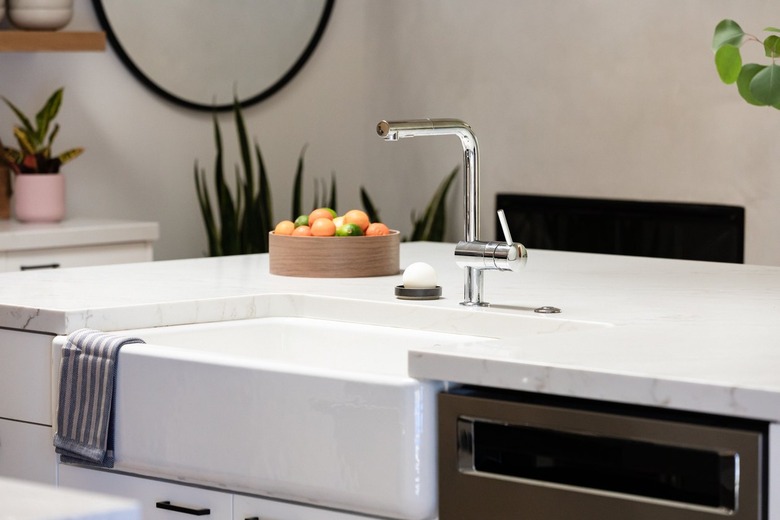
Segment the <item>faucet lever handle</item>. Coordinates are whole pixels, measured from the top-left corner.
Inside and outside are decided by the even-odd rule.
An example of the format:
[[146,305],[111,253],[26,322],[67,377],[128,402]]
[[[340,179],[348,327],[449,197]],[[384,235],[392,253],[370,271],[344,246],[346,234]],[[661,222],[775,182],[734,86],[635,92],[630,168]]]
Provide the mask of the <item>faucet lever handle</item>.
[[513,240],[511,234],[506,218],[505,213],[503,209],[499,209],[497,212],[498,216],[506,243],[509,245],[513,244]]

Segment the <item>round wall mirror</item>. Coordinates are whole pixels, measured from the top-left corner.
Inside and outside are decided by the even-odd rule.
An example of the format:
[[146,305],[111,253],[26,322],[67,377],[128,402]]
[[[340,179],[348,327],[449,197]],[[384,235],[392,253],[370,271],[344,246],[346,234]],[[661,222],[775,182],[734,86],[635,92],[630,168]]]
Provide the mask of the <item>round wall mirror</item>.
[[321,38],[331,14],[335,0],[184,0],[92,0],[97,16],[113,48],[124,63],[141,82],[156,93],[177,104],[200,110],[230,110],[235,95],[243,107],[262,101],[282,88],[296,75],[311,55]]

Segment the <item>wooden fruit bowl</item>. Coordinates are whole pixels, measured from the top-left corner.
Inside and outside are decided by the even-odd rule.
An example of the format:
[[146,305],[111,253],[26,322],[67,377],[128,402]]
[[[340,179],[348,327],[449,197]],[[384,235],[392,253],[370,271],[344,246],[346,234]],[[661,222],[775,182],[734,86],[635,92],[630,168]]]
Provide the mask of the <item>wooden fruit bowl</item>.
[[303,277],[338,278],[365,277],[394,275],[400,272],[399,248],[400,244],[400,232],[391,229],[390,234],[383,236],[338,237],[322,237],[278,235],[271,231],[269,236],[270,273],[277,275]]

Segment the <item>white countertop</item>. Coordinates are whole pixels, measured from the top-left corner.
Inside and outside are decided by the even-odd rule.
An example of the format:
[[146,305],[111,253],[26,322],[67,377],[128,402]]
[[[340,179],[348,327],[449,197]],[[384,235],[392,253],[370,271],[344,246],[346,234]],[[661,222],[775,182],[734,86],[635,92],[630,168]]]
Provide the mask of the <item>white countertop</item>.
[[119,498],[88,492],[53,487],[42,484],[0,477],[0,520],[141,520],[141,507],[137,502],[123,498]]
[[[502,341],[456,345],[411,352],[409,370],[414,377],[715,413],[780,421],[780,268],[530,250],[527,268],[519,274],[486,272],[484,297],[494,305],[488,308],[462,307],[463,273],[454,263],[453,244],[413,243],[401,245],[401,267],[423,260],[436,267],[444,297],[434,301],[411,302],[396,299],[392,288],[401,283],[401,275],[358,279],[312,279],[269,275],[267,254],[16,273],[0,273],[0,326],[61,334],[83,327],[113,330],[253,317],[289,312],[305,315],[459,332],[468,329],[468,323],[499,323],[495,333]],[[539,315],[532,310],[547,305],[562,308],[560,315]]]
[[80,246],[99,244],[131,242],[147,242],[156,241],[159,237],[159,225],[155,222],[144,222],[123,220],[74,218],[55,223],[22,223],[15,220],[0,220],[0,251],[8,251]]

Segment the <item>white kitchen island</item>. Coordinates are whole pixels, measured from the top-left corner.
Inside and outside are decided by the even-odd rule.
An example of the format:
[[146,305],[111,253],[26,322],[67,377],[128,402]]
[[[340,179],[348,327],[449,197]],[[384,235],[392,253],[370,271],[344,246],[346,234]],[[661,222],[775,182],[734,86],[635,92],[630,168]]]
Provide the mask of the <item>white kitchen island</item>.
[[[493,304],[487,308],[465,308],[459,304],[463,293],[463,272],[455,265],[452,244],[411,243],[401,245],[401,267],[420,260],[435,266],[443,292],[442,298],[430,301],[403,301],[395,298],[393,288],[401,282],[401,275],[353,280],[294,278],[269,275],[267,255],[228,257],[0,274],[0,325],[10,337],[0,347],[3,362],[0,369],[0,437],[4,426],[50,432],[52,407],[50,338],[85,327],[108,331],[264,317],[283,311],[301,316],[464,334],[494,329],[492,342],[473,342],[414,350],[409,353],[409,375],[416,378],[761,420],[770,423],[769,519],[780,519],[777,434],[774,424],[780,423],[780,268],[530,250],[527,268],[519,274],[486,272],[485,299]],[[560,314],[537,314],[533,310],[547,305],[562,309]],[[25,447],[33,456],[48,447],[37,443]],[[39,341],[32,356],[26,338]]]

